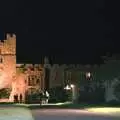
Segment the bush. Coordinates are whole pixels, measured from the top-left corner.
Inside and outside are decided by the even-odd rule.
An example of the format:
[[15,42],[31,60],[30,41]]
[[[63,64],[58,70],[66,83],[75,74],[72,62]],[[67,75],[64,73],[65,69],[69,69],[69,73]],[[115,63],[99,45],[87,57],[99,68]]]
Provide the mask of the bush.
[[6,88],[2,88],[4,89],[0,89],[0,99],[3,98],[9,98],[11,90],[12,89]]
[[103,87],[102,89],[100,88],[96,88],[96,90],[94,91],[88,91],[90,92],[86,91],[82,91],[81,90],[80,95],[78,99],[80,99],[77,101],[81,102],[92,103],[101,103],[105,102],[104,92],[105,94]]
[[119,101],[120,101],[120,81],[118,85],[117,83],[114,87],[114,94]]
[[62,89],[64,88],[60,86],[52,88],[49,90],[50,99],[49,100],[50,103],[63,102],[67,101],[68,97],[67,92],[66,94],[66,90]]
[[39,92],[36,91],[35,93],[31,94],[26,94],[26,103],[40,103],[40,97]]
[[107,105],[114,106],[118,106],[119,105],[120,107],[120,102],[116,100],[112,100],[108,102],[107,101]]

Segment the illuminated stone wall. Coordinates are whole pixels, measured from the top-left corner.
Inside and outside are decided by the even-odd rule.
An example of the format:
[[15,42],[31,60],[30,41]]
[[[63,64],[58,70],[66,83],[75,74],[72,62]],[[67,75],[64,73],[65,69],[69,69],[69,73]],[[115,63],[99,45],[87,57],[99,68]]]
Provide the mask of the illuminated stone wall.
[[[16,61],[16,35],[14,34],[11,35],[9,34],[6,35],[6,40],[4,40],[0,41],[0,89],[5,88],[12,88],[12,89],[11,93],[9,97],[9,101],[12,102],[14,101],[14,95],[18,95],[18,100],[19,98],[21,93],[22,95],[23,102],[25,99],[25,93],[28,91],[29,94],[31,90],[32,89],[36,90],[35,91],[39,89],[40,90],[44,90],[45,85],[44,80],[44,70],[42,65],[40,64],[34,64],[36,65],[28,64],[17,64]],[[28,83],[32,82],[31,85]],[[30,77],[30,81],[29,79]],[[34,78],[31,78],[32,77]]]
[[31,88],[33,90],[34,88],[34,91],[39,91],[37,90],[41,91],[39,90],[43,91],[45,86],[44,77],[44,70],[42,65],[38,64],[34,65],[30,64],[26,64],[25,67],[25,73],[27,77],[26,78],[26,85],[27,83],[26,89],[28,92],[28,94],[31,94]]
[[[31,93],[31,89],[34,89],[35,91],[39,89],[40,90],[44,90],[45,86],[45,68],[47,68],[50,70],[49,83],[50,88],[58,86],[64,85],[64,70],[67,68],[80,68],[82,67],[78,64],[79,65],[70,64],[72,65],[65,65],[67,64],[60,65],[56,64],[50,65],[48,58],[45,57],[44,61],[44,65],[38,64],[35,65],[31,64],[17,64],[16,61],[16,35],[14,34],[11,35],[9,34],[6,35],[6,40],[4,40],[0,41],[0,89],[12,87],[12,89],[10,97],[10,101],[13,101],[13,96],[16,94],[18,94],[18,98],[21,93],[22,93],[23,97],[24,100],[25,98],[25,92]],[[25,72],[21,71],[21,65],[23,69],[24,67],[24,71]],[[17,72],[16,70],[17,67]]]
[[6,36],[6,40],[0,41],[0,89],[3,88],[7,87],[11,87],[11,84],[13,76],[16,75],[16,37],[13,33],[13,35],[7,34]]

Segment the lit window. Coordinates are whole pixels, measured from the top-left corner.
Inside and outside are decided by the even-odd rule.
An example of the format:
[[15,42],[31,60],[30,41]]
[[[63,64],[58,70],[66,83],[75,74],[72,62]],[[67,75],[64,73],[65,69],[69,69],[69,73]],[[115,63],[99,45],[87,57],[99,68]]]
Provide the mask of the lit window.
[[86,73],[86,78],[90,78],[91,77],[91,73],[89,72]]

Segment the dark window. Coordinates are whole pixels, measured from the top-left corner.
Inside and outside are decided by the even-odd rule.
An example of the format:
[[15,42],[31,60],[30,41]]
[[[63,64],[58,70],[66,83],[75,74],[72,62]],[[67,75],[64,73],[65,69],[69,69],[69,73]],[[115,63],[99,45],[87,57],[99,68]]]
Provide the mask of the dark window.
[[28,85],[31,86],[35,86],[36,84],[36,80],[35,76],[31,75],[30,77],[29,75],[28,82],[29,80]]
[[25,82],[26,83],[27,83],[26,79]]
[[0,58],[0,63],[3,63],[3,59],[1,55]]
[[33,70],[34,72],[34,68],[30,68],[32,72]]
[[29,75],[28,80],[28,86],[31,86],[31,80]]
[[32,86],[35,86],[36,85],[35,80],[36,79],[32,78]]
[[38,84],[39,83],[39,79],[37,79],[36,83]]

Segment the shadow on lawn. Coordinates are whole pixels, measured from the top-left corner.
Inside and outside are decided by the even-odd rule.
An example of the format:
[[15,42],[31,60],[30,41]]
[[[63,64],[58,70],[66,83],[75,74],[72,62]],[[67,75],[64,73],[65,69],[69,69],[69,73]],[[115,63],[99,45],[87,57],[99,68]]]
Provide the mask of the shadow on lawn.
[[80,104],[71,104],[57,105],[52,105],[38,106],[39,105],[35,106],[36,105],[32,106],[28,106],[29,109],[80,109],[93,108],[93,107],[96,108],[101,107],[99,108],[106,107],[120,107],[120,105],[116,105],[104,104],[88,104],[82,103]]
[[92,108],[96,108],[100,107],[98,108],[109,107],[120,107],[120,104],[112,104],[114,105],[110,104],[105,104],[107,103],[102,104],[84,103],[74,104],[70,103],[70,104],[56,105],[40,105],[42,106],[38,105],[32,105],[28,104],[30,105],[26,104],[27,105],[23,104],[25,105],[20,104],[10,103],[0,103],[0,107],[22,107],[26,108],[24,107],[31,109],[31,110],[36,109],[81,109]]
[[26,106],[21,104],[17,104],[12,102],[13,103],[9,103],[7,102],[8,103],[2,102],[0,104],[0,108],[2,108],[6,107],[4,108],[8,107],[6,108],[11,107],[16,107],[21,108],[19,107],[25,108]]

